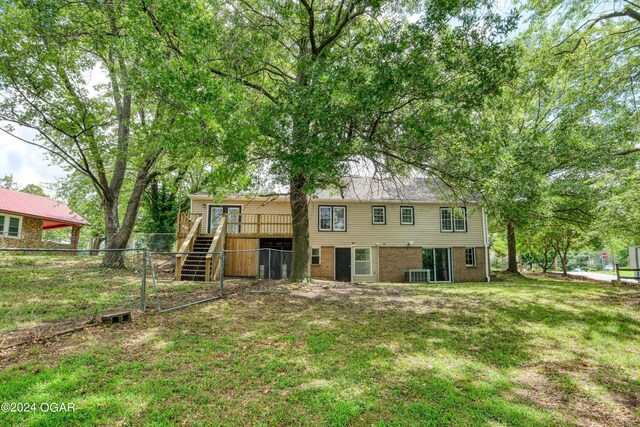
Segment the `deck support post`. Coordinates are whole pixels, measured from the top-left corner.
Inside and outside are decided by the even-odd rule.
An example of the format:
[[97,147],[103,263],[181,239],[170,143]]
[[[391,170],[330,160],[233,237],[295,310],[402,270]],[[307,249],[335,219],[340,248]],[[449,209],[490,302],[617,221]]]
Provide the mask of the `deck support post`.
[[224,294],[223,283],[224,285],[224,275],[225,255],[225,250],[223,249],[222,248],[219,260],[220,264],[220,296],[222,297]]

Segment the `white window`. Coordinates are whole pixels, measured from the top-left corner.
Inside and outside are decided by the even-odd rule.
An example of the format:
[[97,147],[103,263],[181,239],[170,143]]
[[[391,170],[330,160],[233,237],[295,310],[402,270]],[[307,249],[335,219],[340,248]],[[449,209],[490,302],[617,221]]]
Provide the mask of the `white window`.
[[452,214],[451,209],[445,208],[441,208],[440,212],[441,216],[441,231],[444,232],[452,232],[453,230]]
[[320,260],[320,248],[316,247],[315,248],[311,248],[311,264],[314,265],[318,265],[321,263]]
[[454,231],[462,231],[466,232],[467,230],[466,208],[461,208],[460,209],[456,209],[454,212]]
[[4,237],[8,237],[19,238],[21,234],[21,217],[10,216],[2,214],[0,217],[0,236]]
[[346,231],[347,224],[346,211],[346,206],[319,206],[318,225],[319,231]]
[[414,213],[414,208],[411,206],[401,206],[400,209],[400,221],[401,225],[413,225],[415,224]]
[[467,232],[467,221],[466,208],[458,208],[454,209],[450,208],[441,208],[440,211],[441,232]]
[[366,276],[371,275],[371,248],[355,248],[355,267],[354,276]]
[[319,231],[332,231],[332,207],[319,206]]
[[469,267],[475,267],[476,265],[476,255],[475,248],[465,248],[465,254],[466,266]]
[[333,206],[333,231],[346,231],[346,207],[342,206]]
[[384,206],[373,206],[372,209],[372,224],[375,225],[385,225],[386,223],[386,207]]

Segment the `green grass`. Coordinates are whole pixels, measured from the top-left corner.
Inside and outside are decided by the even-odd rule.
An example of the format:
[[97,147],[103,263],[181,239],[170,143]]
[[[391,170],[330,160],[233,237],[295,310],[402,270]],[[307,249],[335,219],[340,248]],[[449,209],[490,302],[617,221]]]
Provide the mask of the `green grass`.
[[65,255],[19,255],[0,253],[0,333],[29,328],[47,323],[70,321],[89,318],[110,309],[139,307],[141,278],[139,273],[134,273],[130,269],[116,270],[101,267],[101,256],[84,256],[72,257]]
[[515,279],[507,282],[439,285],[362,285],[345,288],[295,285],[290,293],[245,294],[167,314],[137,317],[132,324],[92,329],[47,346],[32,346],[4,355],[5,367],[0,373],[0,402],[74,402],[78,410],[73,413],[0,414],[0,425],[230,425],[376,425],[542,426],[547,425],[638,425],[640,421],[640,317],[638,288],[545,280]]

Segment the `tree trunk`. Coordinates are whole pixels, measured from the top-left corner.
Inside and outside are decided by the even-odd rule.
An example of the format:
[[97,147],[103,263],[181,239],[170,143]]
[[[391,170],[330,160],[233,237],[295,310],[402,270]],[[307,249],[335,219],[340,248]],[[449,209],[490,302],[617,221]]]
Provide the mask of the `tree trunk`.
[[568,261],[566,255],[565,257],[561,257],[561,259],[563,275],[566,276],[568,275],[567,269],[567,265]]
[[302,176],[298,176],[290,179],[290,203],[291,207],[293,235],[292,244],[293,255],[292,266],[291,281],[306,282],[310,281],[309,227],[308,202],[307,195],[304,193],[303,188],[307,182],[306,178]]
[[118,198],[110,197],[103,201],[103,206],[105,218],[105,247],[106,251],[104,255],[102,265],[108,268],[124,268],[124,259],[122,251],[118,251],[122,248],[118,237],[120,230],[118,212]]
[[515,225],[513,221],[509,220],[507,223],[507,233],[508,255],[508,271],[514,273],[518,274],[517,251],[516,246]]
[[101,243],[105,240],[104,237],[94,237],[92,240],[91,246],[91,250],[90,255],[94,256],[98,255]]
[[148,158],[145,165],[137,174],[133,190],[129,198],[123,220],[121,225],[118,213],[118,196],[112,192],[109,196],[103,198],[106,232],[106,239],[105,248],[111,250],[106,252],[103,261],[103,266],[111,268],[124,268],[124,251],[133,231],[141,203],[144,191],[149,183],[150,175],[150,170],[157,160],[158,152]]

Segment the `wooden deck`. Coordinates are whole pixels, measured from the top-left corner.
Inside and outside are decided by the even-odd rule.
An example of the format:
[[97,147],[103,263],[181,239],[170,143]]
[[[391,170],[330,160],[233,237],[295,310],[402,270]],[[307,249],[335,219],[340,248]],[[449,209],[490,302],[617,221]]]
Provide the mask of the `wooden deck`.
[[226,214],[227,224],[227,228],[226,233],[228,238],[292,238],[293,235],[292,228],[291,214]]
[[204,220],[202,216],[191,217],[179,212],[177,220],[178,253],[176,255],[176,280],[214,281],[219,277],[220,267],[220,252],[226,249],[225,275],[234,276],[256,277],[258,273],[258,251],[260,244],[258,238],[293,238],[291,215],[287,214],[224,214],[221,218],[215,233],[202,233]]

